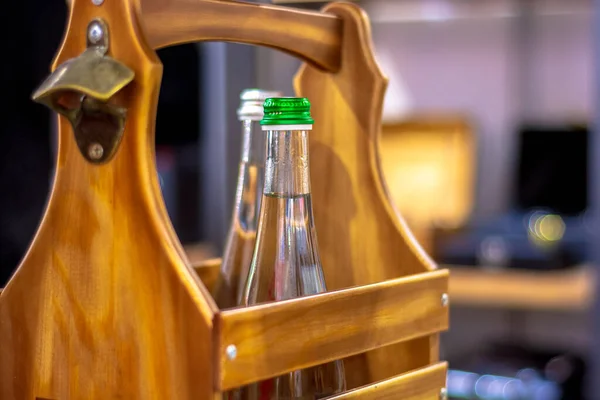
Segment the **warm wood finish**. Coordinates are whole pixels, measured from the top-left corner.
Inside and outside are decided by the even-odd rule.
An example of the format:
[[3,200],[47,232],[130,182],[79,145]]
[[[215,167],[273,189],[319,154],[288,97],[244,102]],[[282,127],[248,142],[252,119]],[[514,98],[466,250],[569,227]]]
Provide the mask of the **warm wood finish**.
[[[429,335],[448,328],[448,310],[441,302],[442,294],[447,292],[447,271],[437,271],[320,295],[223,312],[220,316],[221,336],[220,362],[223,367],[221,378],[221,388],[227,389],[281,375],[288,372],[346,357],[398,342]],[[227,358],[225,349],[232,344],[237,347],[237,357],[231,361]]]
[[[325,7],[324,11],[337,15],[344,20],[341,68],[337,74],[325,73],[305,64],[296,76],[295,87],[298,94],[311,100],[315,122],[313,133],[310,139],[311,179],[316,228],[321,256],[329,289],[336,289],[378,282],[435,268],[434,263],[422,250],[392,204],[383,178],[378,155],[378,146],[383,99],[387,81],[374,59],[368,21],[363,11],[355,4],[334,3]],[[363,355],[348,362],[352,376],[348,377],[350,387],[359,386],[427,365],[430,361],[430,344],[435,350],[437,338],[420,339],[368,353],[366,361]]]
[[319,67],[329,71],[335,71],[339,68],[341,35],[342,25],[340,20],[332,15],[291,9],[283,7],[231,1],[211,0],[141,0],[143,21],[150,44],[155,48],[189,42],[217,40],[267,46],[292,54],[310,62]]
[[61,116],[59,124],[59,147],[55,182],[43,221],[23,262],[0,296],[0,399],[15,400],[40,398],[55,399],[212,399],[213,366],[208,362],[197,362],[211,354],[211,332],[214,304],[194,273],[186,265],[183,251],[171,227],[160,193],[153,153],[155,116],[162,66],[152,50],[140,40],[133,0],[106,1],[102,7],[95,7],[90,0],[74,0],[65,39],[53,67],[83,52],[87,25],[93,17],[103,17],[110,26],[111,39],[109,54],[135,71],[135,80],[115,101],[127,107],[129,116],[121,144],[115,156],[108,164],[97,166],[85,161],[78,149],[69,123]]
[[[109,54],[135,71],[135,80],[111,100],[129,110],[123,139],[113,159],[102,165],[91,165],[81,156],[68,121],[60,117],[57,171],[47,211],[25,259],[0,296],[0,398],[5,399],[216,399],[216,388],[245,380],[244,371],[234,369],[236,361],[249,365],[250,342],[265,351],[260,356],[276,361],[252,372],[256,377],[309,364],[317,357],[337,357],[406,339],[412,339],[344,360],[350,388],[435,363],[439,345],[437,332],[447,327],[447,308],[441,307],[441,291],[445,290],[445,271],[398,280],[393,279],[436,269],[434,264],[421,249],[391,203],[379,164],[377,147],[385,80],[374,60],[367,17],[355,4],[343,3],[328,5],[323,15],[268,6],[209,0],[133,0],[105,1],[100,7],[87,0],[72,0],[68,29],[54,67],[82,53],[87,23],[100,16],[109,24],[111,40]],[[220,313],[202,282],[191,267],[169,221],[160,192],[154,161],[154,123],[162,67],[152,48],[194,40],[227,40],[258,44],[285,50],[307,61],[294,82],[299,94],[311,98],[316,123],[311,142],[313,198],[320,249],[330,291],[362,285],[374,285],[271,305]],[[239,347],[237,360],[227,365],[223,348],[232,341]],[[289,333],[270,325],[282,322],[294,328]],[[204,274],[215,261],[199,272],[209,285],[211,274]],[[323,355],[305,351],[309,345],[322,350]],[[140,27],[144,26],[151,45],[145,43]]]
[[582,266],[567,270],[557,271],[545,271],[541,272],[520,270],[503,270],[493,271],[471,268],[463,268],[451,266],[450,293],[453,304],[458,305],[493,307],[504,307],[520,309],[561,310],[585,311],[593,300],[596,275],[591,267]]
[[447,363],[439,363],[432,366],[401,375],[397,377],[370,385],[332,397],[327,400],[352,400],[356,399],[365,400],[439,400],[443,398],[439,395],[446,384]]

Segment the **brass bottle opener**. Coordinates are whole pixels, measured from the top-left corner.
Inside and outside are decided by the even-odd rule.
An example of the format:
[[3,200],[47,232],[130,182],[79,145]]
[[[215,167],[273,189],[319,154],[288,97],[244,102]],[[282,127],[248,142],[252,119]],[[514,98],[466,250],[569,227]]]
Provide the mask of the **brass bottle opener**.
[[88,24],[87,37],[87,48],[81,55],[62,64],[45,80],[32,96],[33,100],[45,105],[66,117],[70,122],[73,128],[77,144],[82,154],[89,162],[100,164],[109,161],[115,153],[122,138],[126,116],[126,109],[108,102],[115,94],[134,80],[134,72],[125,65],[106,55],[109,44],[109,33],[107,24],[101,19],[95,19]]

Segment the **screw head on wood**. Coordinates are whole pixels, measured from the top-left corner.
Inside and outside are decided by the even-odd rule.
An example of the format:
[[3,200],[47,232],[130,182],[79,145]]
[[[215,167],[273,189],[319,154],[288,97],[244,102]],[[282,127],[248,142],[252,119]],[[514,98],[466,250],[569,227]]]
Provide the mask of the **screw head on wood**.
[[448,395],[447,390],[446,388],[442,388],[440,391],[440,397],[439,395],[440,400],[448,400]]
[[441,301],[442,306],[446,307],[449,303],[449,297],[447,293],[443,293],[445,294],[442,294]]
[[88,149],[88,153],[89,157],[93,160],[98,160],[102,158],[104,151],[103,147],[100,144],[96,143],[91,143]]
[[92,2],[94,5],[99,6],[103,4],[104,0],[92,0]]
[[97,44],[98,43],[103,39],[104,33],[103,29],[100,23],[98,22],[94,22],[89,26],[88,31],[88,37],[89,41],[93,44]]
[[237,356],[237,349],[235,345],[232,344],[227,346],[226,351],[227,358],[230,360],[234,360]]

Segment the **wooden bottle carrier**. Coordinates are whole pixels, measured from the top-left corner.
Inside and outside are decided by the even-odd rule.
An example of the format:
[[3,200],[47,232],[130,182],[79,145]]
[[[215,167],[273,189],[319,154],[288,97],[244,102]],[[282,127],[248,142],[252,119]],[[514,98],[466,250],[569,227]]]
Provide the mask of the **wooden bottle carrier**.
[[[367,17],[357,5],[332,2],[320,14],[280,7],[225,1],[199,0],[71,0],[68,27],[51,75],[34,96],[60,113],[57,170],[47,210],[25,259],[0,296],[0,398],[4,400],[215,399],[225,390],[336,359],[344,359],[349,390],[332,399],[444,399],[446,364],[438,362],[439,332],[448,328],[447,271],[438,270],[417,244],[389,200],[379,167],[377,144],[384,91],[387,82],[374,60]],[[293,54],[306,62],[295,77],[295,92],[312,100],[315,125],[310,140],[313,200],[320,250],[329,290],[326,294],[227,311],[218,310],[207,289],[219,266],[217,261],[191,267],[169,221],[159,188],[154,157],[154,128],[162,66],[153,49],[189,42],[212,40],[267,46]]]

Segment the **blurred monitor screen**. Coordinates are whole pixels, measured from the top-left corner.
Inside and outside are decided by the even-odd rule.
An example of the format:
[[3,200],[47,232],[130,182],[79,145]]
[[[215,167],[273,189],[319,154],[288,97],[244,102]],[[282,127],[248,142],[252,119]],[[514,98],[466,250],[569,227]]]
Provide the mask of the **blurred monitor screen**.
[[587,200],[588,128],[583,126],[557,125],[548,126],[528,125],[521,128],[519,140],[520,140],[516,197],[516,205],[518,209],[525,210],[536,208],[544,208],[563,215],[574,215],[584,212],[587,207]]

